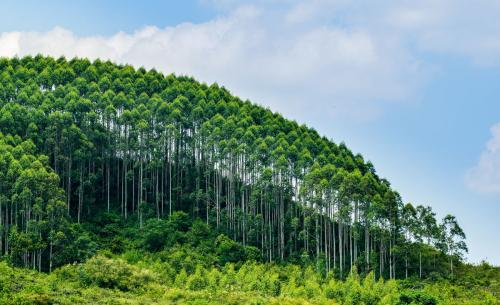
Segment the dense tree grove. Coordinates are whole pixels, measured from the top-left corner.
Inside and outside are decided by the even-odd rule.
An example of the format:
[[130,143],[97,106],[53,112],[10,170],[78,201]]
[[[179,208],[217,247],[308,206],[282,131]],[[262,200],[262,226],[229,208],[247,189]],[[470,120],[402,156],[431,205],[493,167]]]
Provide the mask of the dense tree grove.
[[79,232],[77,227],[71,224],[67,215],[64,192],[59,186],[59,178],[50,167],[48,157],[41,155],[35,155],[36,148],[30,140],[24,141],[19,137],[3,136],[0,132],[0,233],[4,236],[0,240],[0,247],[2,251],[10,256],[11,261],[15,264],[42,270],[42,258],[47,259],[49,272],[54,264],[58,265],[73,260],[80,260],[86,258],[86,254],[75,251],[74,245],[81,244],[82,248],[92,249],[92,243],[87,235],[83,232]]
[[[465,250],[465,236],[452,215],[439,222],[430,207],[405,204],[387,180],[380,178],[371,163],[352,153],[343,143],[336,144],[315,131],[250,102],[241,100],[216,84],[208,86],[187,77],[165,76],[157,71],[100,61],[30,56],[22,58],[0,59],[0,164],[0,254],[8,256],[16,264],[47,271],[64,263],[85,260],[98,245],[82,231],[83,225],[106,213],[119,215],[122,221],[133,223],[150,235],[151,219],[168,219],[178,211],[184,211],[189,219],[200,219],[211,228],[244,247],[242,251],[268,262],[312,262],[322,269],[346,278],[352,268],[386,278],[428,277],[445,256],[451,272]],[[161,249],[163,244],[148,244],[152,251]],[[221,237],[219,244],[229,243]],[[152,236],[151,241],[162,240]]]

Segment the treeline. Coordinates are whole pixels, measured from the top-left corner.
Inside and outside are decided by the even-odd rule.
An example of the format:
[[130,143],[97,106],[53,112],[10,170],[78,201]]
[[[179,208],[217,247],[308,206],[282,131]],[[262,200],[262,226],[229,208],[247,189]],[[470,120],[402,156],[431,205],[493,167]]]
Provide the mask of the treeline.
[[[52,182],[47,188],[36,182],[20,188],[12,178],[1,176],[3,198],[0,202],[1,254],[12,257],[23,265],[45,270],[52,268],[54,242],[78,234],[78,227],[66,222],[85,223],[102,213],[115,213],[142,228],[148,218],[168,218],[176,211],[186,211],[192,219],[200,218],[213,228],[246,246],[256,246],[265,261],[313,261],[344,278],[352,267],[388,278],[429,275],[441,253],[447,254],[451,270],[466,248],[463,240],[465,236],[453,216],[447,216],[439,223],[430,207],[406,205],[387,180],[378,177],[372,164],[359,155],[355,155],[342,143],[338,145],[309,128],[247,101],[242,101],[217,85],[208,86],[187,77],[166,76],[154,70],[136,69],[98,60],[29,57],[0,60],[0,130],[7,139],[2,174],[19,170],[12,151],[27,145],[26,153],[39,162]],[[63,261],[80,259],[77,250],[65,255]],[[51,227],[51,214],[56,212],[58,221]],[[89,243],[85,236],[75,248]],[[29,194],[21,198],[19,192]]]

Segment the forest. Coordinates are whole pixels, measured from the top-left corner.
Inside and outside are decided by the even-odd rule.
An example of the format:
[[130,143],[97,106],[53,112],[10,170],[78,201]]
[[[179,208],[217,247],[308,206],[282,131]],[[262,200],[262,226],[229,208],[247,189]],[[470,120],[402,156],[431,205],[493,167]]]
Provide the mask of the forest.
[[499,268],[488,264],[470,265],[464,262],[466,251],[465,234],[453,214],[438,218],[430,206],[405,202],[387,180],[378,175],[372,163],[307,126],[299,124],[252,102],[242,100],[217,84],[207,85],[192,78],[98,60],[56,58],[39,56],[0,58],[0,303],[7,304],[393,304],[498,304]]

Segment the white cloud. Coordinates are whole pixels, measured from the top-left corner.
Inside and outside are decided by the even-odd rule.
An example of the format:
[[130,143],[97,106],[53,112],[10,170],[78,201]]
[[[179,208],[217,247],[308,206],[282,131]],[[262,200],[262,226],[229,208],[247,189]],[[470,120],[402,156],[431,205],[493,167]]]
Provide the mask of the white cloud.
[[468,187],[475,191],[482,193],[500,193],[500,123],[499,123],[491,127],[492,138],[486,143],[486,148],[481,155],[478,164],[469,170],[466,175],[466,183]]
[[20,35],[21,34],[16,32],[13,32],[9,33],[1,33],[0,36],[0,56],[4,55],[8,56],[19,53],[19,48],[18,50],[19,45],[18,43]]
[[266,105],[291,117],[308,121],[302,114],[321,115],[327,118],[338,117],[371,118],[379,112],[384,103],[404,100],[412,95],[422,77],[422,66],[396,42],[379,38],[366,28],[356,26],[344,27],[315,22],[304,25],[296,24],[319,12],[314,7],[301,17],[298,11],[300,7],[295,5],[285,10],[269,10],[257,5],[237,7],[220,17],[205,23],[195,24],[187,23],[165,28],[147,27],[132,33],[120,33],[110,36],[95,36],[79,37],[67,29],[55,28],[48,32],[21,32],[0,34],[0,56],[10,56],[42,53],[56,56],[60,55],[110,59],[116,62],[157,69],[167,73],[187,74],[207,82],[217,82],[225,86],[238,95]]
[[399,3],[387,9],[384,22],[395,27],[407,37],[414,40],[420,50],[449,55],[458,55],[470,60],[476,64],[487,66],[500,66],[500,20],[498,16],[500,9],[500,2],[495,0],[478,0],[473,2],[462,0],[423,0],[421,1],[407,1]]
[[359,4],[344,0],[313,0],[301,1],[291,0],[255,1],[221,0],[199,0],[220,9],[221,15],[213,20],[198,24],[186,23],[166,28],[146,27],[131,33],[120,32],[110,36],[78,36],[63,27],[46,32],[13,32],[0,34],[0,57],[41,53],[56,56],[60,55],[110,59],[116,62],[157,69],[167,73],[187,74],[206,82],[218,82],[240,96],[268,106],[286,115],[306,122],[335,120],[372,119],[396,103],[411,102],[436,68],[427,63],[420,51],[460,55],[482,64],[500,64],[500,22],[495,14],[500,7],[492,1],[480,0],[471,7],[468,2],[452,0],[431,0],[395,2],[367,2]]

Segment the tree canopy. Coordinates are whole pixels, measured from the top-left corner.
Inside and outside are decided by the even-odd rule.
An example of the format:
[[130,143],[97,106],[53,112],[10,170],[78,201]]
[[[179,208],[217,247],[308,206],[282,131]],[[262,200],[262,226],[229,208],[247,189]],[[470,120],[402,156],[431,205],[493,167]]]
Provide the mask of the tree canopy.
[[[359,154],[354,154],[343,143],[337,144],[312,129],[262,107],[240,99],[216,84],[208,85],[185,76],[165,75],[156,71],[96,60],[26,56],[22,58],[0,59],[0,165],[2,169],[0,179],[0,254],[10,257],[15,264],[47,271],[65,263],[84,260],[99,247],[84,227],[114,215],[144,231],[143,246],[152,251],[158,251],[177,240],[171,232],[186,232],[189,223],[199,220],[216,233],[219,259],[224,263],[257,256],[268,262],[314,263],[319,269],[347,278],[352,268],[384,278],[399,278],[411,275],[428,276],[441,261],[435,257],[449,257],[450,270],[466,249],[463,232],[453,216],[448,216],[439,224],[431,207],[406,205],[387,180],[378,176],[373,165]],[[170,236],[172,240],[162,240],[162,236]],[[161,219],[170,219],[167,226]]]

